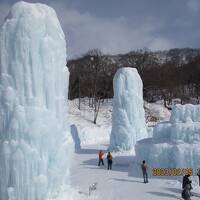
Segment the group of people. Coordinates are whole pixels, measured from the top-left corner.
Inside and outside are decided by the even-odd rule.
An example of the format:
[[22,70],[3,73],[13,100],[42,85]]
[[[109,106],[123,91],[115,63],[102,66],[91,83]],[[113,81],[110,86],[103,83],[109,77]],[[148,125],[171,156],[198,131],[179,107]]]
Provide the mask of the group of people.
[[[147,165],[144,159],[141,165],[143,175],[144,181],[144,183],[148,183],[148,178],[147,169]],[[112,156],[110,152],[108,152],[106,157],[107,159],[107,169],[109,170],[113,169],[112,168],[113,159]],[[102,150],[99,150],[98,155],[99,159],[98,166],[100,166],[102,164],[104,167],[104,163],[103,156],[104,154]]]
[[[182,186],[182,194],[181,194],[183,199],[186,200],[191,200],[192,192],[191,194],[192,186],[192,181],[189,179],[190,175],[188,174],[183,177]],[[148,183],[148,175],[147,170],[148,168],[145,160],[143,160],[141,166],[144,182],[144,183]],[[108,152],[106,158],[107,158],[107,162],[108,170],[110,169],[111,171],[112,167],[112,156],[110,152]],[[104,165],[103,156],[104,154],[102,150],[100,150],[99,153],[99,161],[98,166],[102,165],[100,164]],[[199,178],[199,186],[200,184],[200,169],[197,174]]]
[[[112,153],[108,152],[106,157],[107,159],[107,166],[108,170],[111,170],[112,168],[112,159],[113,159],[111,154]],[[100,150],[98,156],[99,154],[99,161],[98,166],[102,165],[100,164],[104,165],[103,156],[104,154],[102,150]]]

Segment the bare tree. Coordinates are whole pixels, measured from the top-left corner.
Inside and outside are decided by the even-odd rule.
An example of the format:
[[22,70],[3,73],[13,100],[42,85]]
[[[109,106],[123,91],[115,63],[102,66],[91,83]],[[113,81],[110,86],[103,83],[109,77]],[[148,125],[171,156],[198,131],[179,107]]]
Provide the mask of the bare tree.
[[93,119],[94,124],[96,124],[98,115],[99,112],[102,95],[100,91],[101,76],[102,64],[103,64],[102,59],[102,52],[98,49],[92,49],[94,50],[90,50],[87,54],[89,56],[90,60],[90,65],[92,69],[93,73],[91,75],[93,76],[91,77],[92,83],[91,87],[92,91],[92,96],[94,111],[94,121]]

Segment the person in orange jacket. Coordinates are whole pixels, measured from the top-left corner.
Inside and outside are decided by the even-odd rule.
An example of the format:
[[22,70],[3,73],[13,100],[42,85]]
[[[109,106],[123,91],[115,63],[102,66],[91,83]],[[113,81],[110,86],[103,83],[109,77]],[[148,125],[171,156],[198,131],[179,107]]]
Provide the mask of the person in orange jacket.
[[104,154],[101,149],[99,152],[99,161],[98,166],[100,166],[101,162],[103,166],[104,165],[103,156]]

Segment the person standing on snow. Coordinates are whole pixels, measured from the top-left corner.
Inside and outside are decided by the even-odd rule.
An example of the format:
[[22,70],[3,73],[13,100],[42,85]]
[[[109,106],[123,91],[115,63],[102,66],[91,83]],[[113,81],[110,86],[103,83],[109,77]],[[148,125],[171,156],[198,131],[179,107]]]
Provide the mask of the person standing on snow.
[[188,185],[187,183],[182,191],[182,195],[181,193],[183,199],[186,200],[191,200],[191,198],[190,198],[192,195],[190,189],[191,191],[191,186],[188,182]]
[[107,157],[108,171],[110,169],[111,171],[112,167],[112,156],[110,152],[108,152]]
[[147,165],[144,159],[141,165],[143,175],[144,181],[144,183],[148,183],[148,178],[147,169]]
[[103,156],[104,154],[101,149],[99,152],[99,161],[98,166],[100,166],[101,162],[103,166],[104,165]]

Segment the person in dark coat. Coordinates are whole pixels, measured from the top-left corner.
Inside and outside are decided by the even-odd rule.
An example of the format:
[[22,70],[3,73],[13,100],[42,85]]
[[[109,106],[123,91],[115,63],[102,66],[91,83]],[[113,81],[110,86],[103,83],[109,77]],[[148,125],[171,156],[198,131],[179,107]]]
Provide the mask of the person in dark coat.
[[197,170],[197,174],[199,181],[199,187],[200,185],[200,168],[198,169]]
[[188,183],[190,186],[190,191],[192,188],[191,183],[193,182],[189,179],[190,175],[188,174],[186,174],[183,178],[182,184],[182,188],[183,190]]
[[147,165],[144,159],[141,165],[143,175],[144,181],[144,183],[148,183],[148,178],[147,169]]
[[190,198],[192,195],[190,189],[191,191],[190,187],[191,189],[191,185],[190,184],[186,184],[182,192],[182,198],[185,200],[191,200],[191,198]]
[[108,171],[110,169],[111,171],[112,167],[112,156],[110,152],[108,152],[107,157]]

